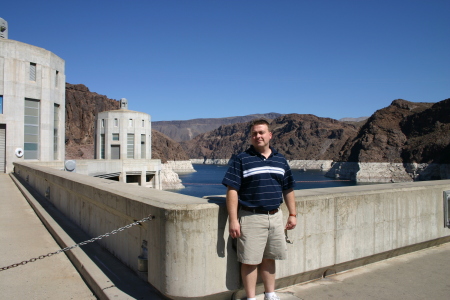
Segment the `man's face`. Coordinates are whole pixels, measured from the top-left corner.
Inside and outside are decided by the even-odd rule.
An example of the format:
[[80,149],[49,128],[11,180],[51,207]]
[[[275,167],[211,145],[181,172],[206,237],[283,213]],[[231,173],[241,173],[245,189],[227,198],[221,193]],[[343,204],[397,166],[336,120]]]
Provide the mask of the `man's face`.
[[268,126],[265,124],[259,124],[261,125],[256,125],[252,127],[251,132],[251,144],[256,148],[264,148],[269,146],[269,142],[272,138],[272,134],[273,133],[269,132]]

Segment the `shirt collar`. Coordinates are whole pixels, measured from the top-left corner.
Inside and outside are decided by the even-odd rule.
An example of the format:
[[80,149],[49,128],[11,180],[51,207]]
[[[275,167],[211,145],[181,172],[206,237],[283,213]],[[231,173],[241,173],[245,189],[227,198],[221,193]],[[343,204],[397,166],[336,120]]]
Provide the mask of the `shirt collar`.
[[[253,145],[251,145],[248,151],[249,151],[249,153],[253,155],[260,156],[262,157],[261,153],[256,150]],[[278,152],[277,150],[270,146],[269,146],[272,152],[270,156],[268,157],[270,157],[277,154]]]

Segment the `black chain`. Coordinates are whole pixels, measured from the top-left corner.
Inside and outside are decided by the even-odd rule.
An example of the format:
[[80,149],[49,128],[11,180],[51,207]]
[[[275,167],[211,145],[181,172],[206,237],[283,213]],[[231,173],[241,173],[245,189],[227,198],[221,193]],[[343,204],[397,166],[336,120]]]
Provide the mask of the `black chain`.
[[60,250],[43,255],[41,255],[36,258],[32,258],[28,260],[13,264],[5,267],[0,267],[0,271],[2,271],[24,265],[30,262],[34,262],[37,260],[43,259],[51,256],[57,254],[73,249],[77,247],[82,246],[87,244],[115,234],[136,225],[140,225],[140,223],[143,223],[147,221],[155,219],[155,217],[151,215],[149,215],[149,216],[117,229],[86,241],[61,249]]

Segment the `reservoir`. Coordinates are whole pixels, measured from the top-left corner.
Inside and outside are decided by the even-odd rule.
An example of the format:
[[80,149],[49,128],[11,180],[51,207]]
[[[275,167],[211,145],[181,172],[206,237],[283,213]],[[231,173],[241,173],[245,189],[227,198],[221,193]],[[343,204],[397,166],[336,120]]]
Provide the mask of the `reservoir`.
[[[179,177],[186,188],[178,190],[173,190],[173,192],[197,197],[201,197],[211,195],[226,195],[226,187],[221,184],[223,177],[229,166],[222,165],[202,164],[194,164],[193,166],[196,172],[185,174],[180,174]],[[317,170],[312,170],[302,171],[293,169],[292,171],[296,184],[296,190],[305,189],[320,188],[346,186],[352,186],[357,184],[355,181],[339,180],[325,177],[325,171]]]

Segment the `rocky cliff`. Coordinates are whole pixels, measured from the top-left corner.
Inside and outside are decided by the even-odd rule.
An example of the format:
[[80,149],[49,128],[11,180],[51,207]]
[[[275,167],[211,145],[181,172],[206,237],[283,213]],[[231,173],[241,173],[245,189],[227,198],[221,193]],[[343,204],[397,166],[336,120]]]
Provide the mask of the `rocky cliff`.
[[66,112],[65,133],[66,155],[66,159],[94,159],[95,119],[96,115],[100,112],[110,110],[119,109],[119,102],[102,95],[92,92],[85,86],[81,84],[72,84],[66,83]]
[[392,102],[390,106],[379,110],[373,114],[359,132],[354,140],[346,144],[338,161],[328,172],[326,176],[355,180],[361,182],[393,182],[450,178],[450,98],[436,103],[417,103],[399,99]]
[[189,161],[189,158],[179,143],[174,141],[168,137],[161,133],[157,131],[152,129],[152,159],[161,159],[162,162],[165,163],[169,161]]
[[245,116],[241,116],[222,118],[207,118],[178,121],[162,121],[152,122],[152,128],[164,134],[174,140],[179,142],[191,140],[198,135],[216,129],[222,125],[227,125],[246,122],[258,118],[265,118],[270,120],[281,116],[281,114],[275,113],[268,113],[266,114],[254,114]]
[[[370,117],[354,139],[345,145],[342,154],[338,159],[340,161],[363,162],[379,162],[402,163],[403,161],[402,153],[408,140],[408,135],[406,131],[410,126],[407,120],[413,116],[417,115],[432,107],[433,103],[415,103],[399,99],[392,102],[390,106],[377,111]],[[419,136],[423,137],[423,132],[419,129],[420,133],[416,132]],[[423,157],[417,157],[418,162],[422,162]]]
[[400,128],[407,138],[407,142],[404,144],[401,155],[404,162],[413,163],[431,163],[450,164],[450,98],[434,104],[430,107],[422,111],[407,117],[400,122]]

